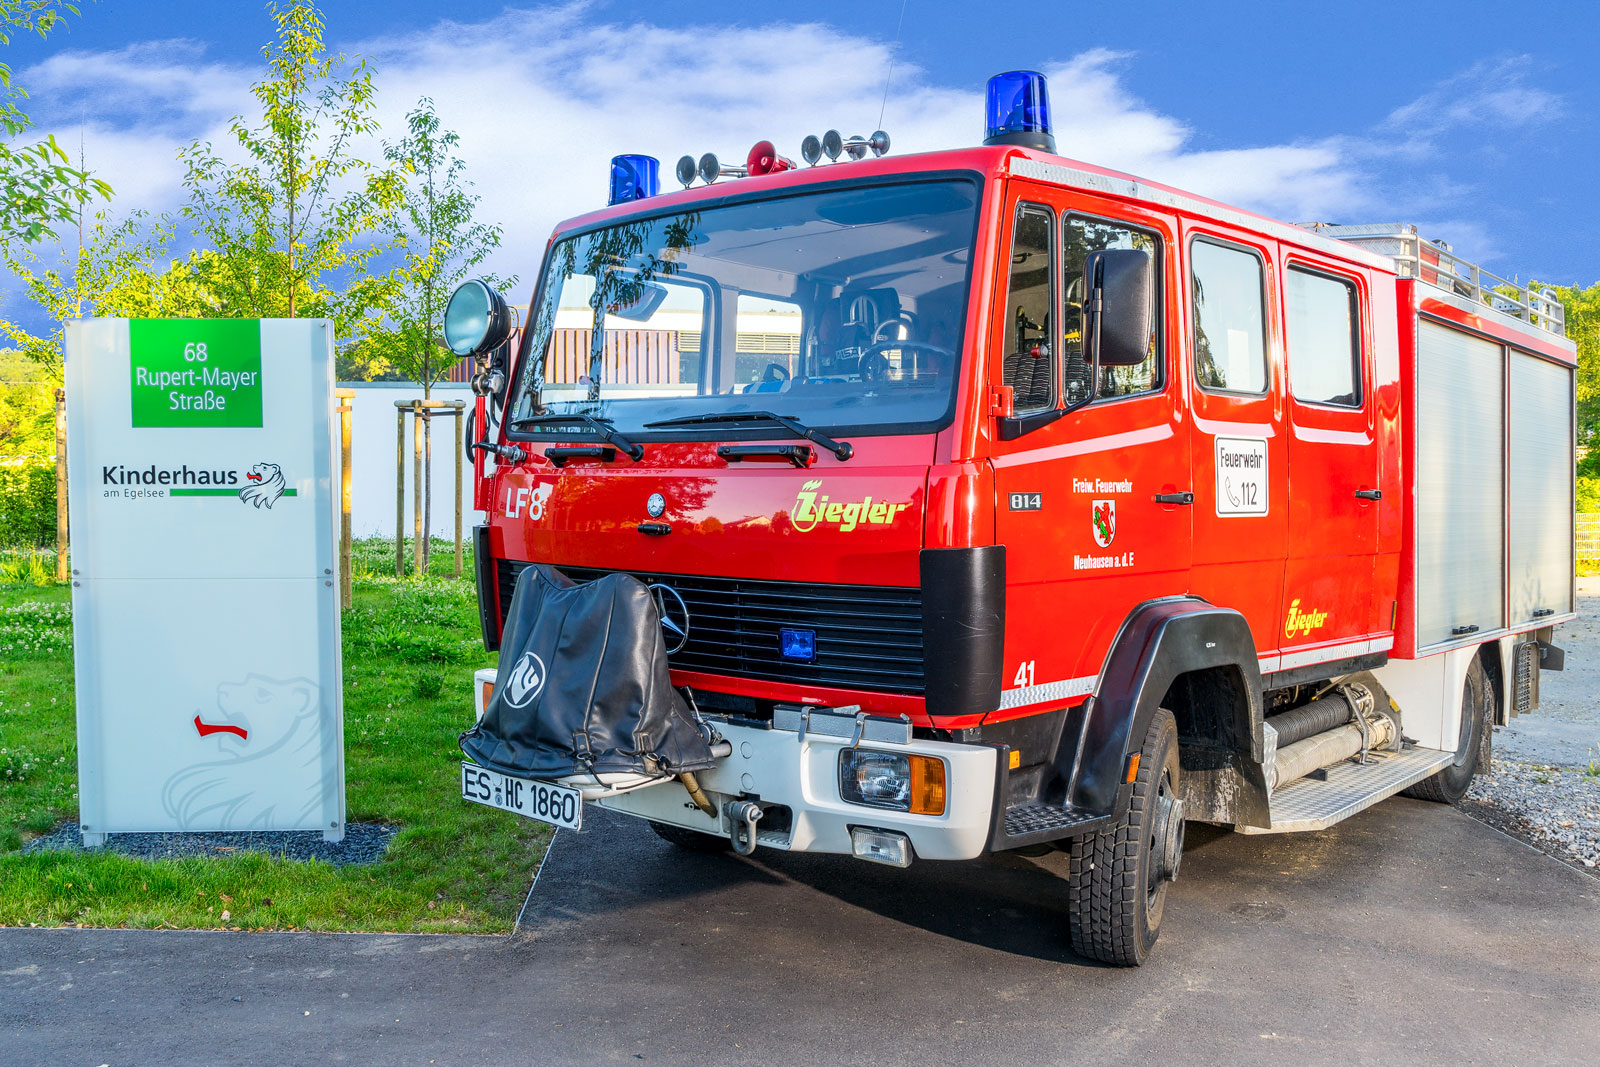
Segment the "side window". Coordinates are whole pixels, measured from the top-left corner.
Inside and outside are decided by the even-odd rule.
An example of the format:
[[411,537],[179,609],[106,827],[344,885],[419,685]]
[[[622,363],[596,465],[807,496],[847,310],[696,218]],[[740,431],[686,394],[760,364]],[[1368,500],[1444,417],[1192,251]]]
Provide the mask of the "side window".
[[1054,303],[1052,276],[1054,215],[1048,207],[1023,203],[1017,206],[1013,237],[1007,308],[1007,333],[1003,361],[1003,382],[1014,390],[1014,411],[1021,412],[1051,408],[1055,403],[1051,316]]
[[1255,254],[1233,247],[1201,239],[1192,242],[1191,287],[1195,328],[1194,346],[1196,379],[1201,386],[1212,389],[1248,393],[1265,393],[1267,384],[1263,274],[1262,262]]
[[1285,294],[1289,375],[1294,398],[1307,403],[1354,407],[1361,406],[1360,375],[1359,308],[1356,287],[1349,281],[1292,266],[1286,273]]
[[[1063,380],[1069,404],[1081,399],[1088,386],[1089,368],[1083,342],[1083,302],[1085,298],[1084,268],[1090,252],[1111,249],[1147,250],[1155,260],[1157,278],[1161,278],[1161,243],[1158,235],[1107,220],[1071,215],[1063,218]],[[1101,368],[1099,394],[1101,398],[1120,397],[1159,390],[1163,384],[1158,340],[1161,336],[1161,299],[1157,299],[1146,361],[1136,366]]]

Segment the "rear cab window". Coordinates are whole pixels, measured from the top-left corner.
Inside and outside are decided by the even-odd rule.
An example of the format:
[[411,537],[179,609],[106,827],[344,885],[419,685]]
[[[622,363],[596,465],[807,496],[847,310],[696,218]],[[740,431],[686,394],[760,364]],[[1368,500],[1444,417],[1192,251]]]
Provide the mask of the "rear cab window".
[[1245,248],[1198,236],[1191,244],[1191,293],[1194,323],[1194,371],[1197,382],[1204,389],[1221,392],[1265,394],[1268,382],[1267,363],[1264,263],[1258,255]]
[[1356,284],[1347,279],[1292,263],[1286,270],[1284,296],[1287,321],[1287,349],[1291,393],[1297,402],[1319,405],[1357,408],[1363,405],[1361,363],[1362,357],[1360,308]]

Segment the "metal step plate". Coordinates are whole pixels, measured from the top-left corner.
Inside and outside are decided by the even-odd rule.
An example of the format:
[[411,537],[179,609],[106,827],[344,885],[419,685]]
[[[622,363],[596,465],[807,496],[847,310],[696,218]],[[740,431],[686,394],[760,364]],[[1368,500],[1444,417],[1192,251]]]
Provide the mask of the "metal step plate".
[[1400,753],[1375,753],[1371,764],[1362,766],[1346,760],[1327,769],[1327,781],[1301,779],[1274,793],[1270,800],[1271,828],[1238,826],[1236,831],[1246,834],[1277,833],[1325,829],[1427,777],[1453,760],[1454,753],[1414,748]]
[[1004,818],[1005,833],[1009,837],[1017,837],[1029,834],[1062,830],[1091,820],[1091,816],[1067,808],[1043,804],[1029,804],[1009,807]]

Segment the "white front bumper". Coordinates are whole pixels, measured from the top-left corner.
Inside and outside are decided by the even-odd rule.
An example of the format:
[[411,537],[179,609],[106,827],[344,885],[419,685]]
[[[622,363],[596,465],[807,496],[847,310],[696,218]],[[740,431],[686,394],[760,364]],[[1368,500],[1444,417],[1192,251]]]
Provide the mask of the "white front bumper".
[[[795,851],[851,854],[850,827],[869,827],[902,833],[910,839],[917,857],[925,859],[971,859],[983,853],[989,839],[997,763],[996,750],[985,747],[919,740],[906,745],[862,741],[860,748],[939,757],[946,762],[946,811],[941,816],[918,815],[847,803],[839,798],[837,760],[848,739],[810,733],[802,742],[796,732],[717,723],[717,728],[732,745],[733,753],[697,778],[717,804],[749,794],[765,803],[786,805],[792,811],[792,826],[786,833],[758,827],[758,844]],[[680,782],[674,781],[594,801],[602,807],[682,827],[729,836],[726,817],[710,817],[695,808]]]
[[[847,803],[840,798],[837,779],[839,754],[849,739],[812,732],[803,739],[794,731],[716,723],[719,730],[732,746],[732,754],[696,777],[719,809],[718,817],[707,816],[692,803],[683,785],[675,779],[629,792],[589,801],[602,807],[664,823],[729,837],[728,819],[720,813],[724,802],[750,794],[764,803],[786,805],[793,814],[789,831],[757,828],[758,845],[795,851],[852,854],[850,827],[868,827],[906,834],[920,859],[972,859],[983,853],[989,841],[997,765],[997,750],[979,746],[916,740],[906,745],[863,741],[859,748],[938,757],[946,763],[946,809],[943,815],[918,815]],[[482,719],[496,672],[489,667],[475,673],[476,718]]]

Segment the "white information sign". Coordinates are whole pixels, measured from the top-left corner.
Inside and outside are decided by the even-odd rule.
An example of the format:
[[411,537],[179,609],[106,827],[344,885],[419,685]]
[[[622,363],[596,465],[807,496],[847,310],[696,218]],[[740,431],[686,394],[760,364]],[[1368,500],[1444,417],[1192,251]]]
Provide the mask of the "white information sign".
[[316,830],[337,841],[345,824],[340,639],[336,537],[332,325],[324,320],[101,320],[66,324],[69,492],[81,826],[90,845],[117,831]]
[[1268,456],[1267,443],[1264,439],[1224,437],[1215,438],[1216,498],[1216,515],[1221,516],[1259,516],[1268,514]]

